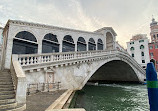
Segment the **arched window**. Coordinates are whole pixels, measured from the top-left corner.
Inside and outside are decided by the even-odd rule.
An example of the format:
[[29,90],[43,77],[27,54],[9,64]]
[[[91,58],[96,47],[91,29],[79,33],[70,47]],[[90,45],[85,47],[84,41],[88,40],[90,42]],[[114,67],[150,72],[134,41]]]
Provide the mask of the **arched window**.
[[134,57],[134,53],[132,53],[132,57]]
[[59,52],[59,45],[58,40],[56,36],[57,35],[54,35],[50,33],[45,35],[43,40],[42,43],[42,53],[46,53]]
[[114,43],[113,40],[114,42],[112,34],[109,32],[107,32],[106,37],[106,49],[108,50],[112,50],[114,47]]
[[84,38],[83,37],[79,37],[77,43],[77,51],[86,51],[86,42]]
[[103,50],[103,43],[101,39],[98,39],[97,46],[97,50]]
[[142,45],[141,44],[140,49],[144,49],[144,45]]
[[133,51],[134,49],[134,47],[131,47],[130,50]]
[[66,37],[65,35],[63,40],[62,44],[63,42],[62,47],[62,52],[66,52],[75,51],[75,45],[73,40],[71,36],[70,35],[66,35]]
[[13,46],[12,53],[15,54],[32,54],[37,53],[38,47],[37,41],[35,37],[32,33],[25,31],[21,31],[23,32],[19,32],[15,37],[13,41]]
[[96,50],[96,46],[95,42],[93,38],[90,38],[88,44],[88,50]]

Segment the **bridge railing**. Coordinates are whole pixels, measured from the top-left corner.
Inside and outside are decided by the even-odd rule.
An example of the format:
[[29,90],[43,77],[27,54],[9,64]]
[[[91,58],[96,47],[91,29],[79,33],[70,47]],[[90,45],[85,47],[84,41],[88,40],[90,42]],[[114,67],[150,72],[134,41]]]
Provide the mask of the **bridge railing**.
[[102,51],[90,51],[74,52],[68,52],[56,53],[52,53],[36,54],[18,55],[18,60],[22,66],[32,65],[34,64],[38,64],[52,62],[61,61],[75,59],[83,58],[88,57],[100,55],[104,54],[102,55],[108,54],[114,51],[100,50]]

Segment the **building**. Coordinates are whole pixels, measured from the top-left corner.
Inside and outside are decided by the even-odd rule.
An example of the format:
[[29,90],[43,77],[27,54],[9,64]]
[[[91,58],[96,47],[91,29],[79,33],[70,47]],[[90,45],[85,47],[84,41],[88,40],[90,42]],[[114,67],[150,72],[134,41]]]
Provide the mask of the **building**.
[[2,35],[3,29],[4,28],[0,27],[0,44],[2,44],[2,39],[3,39]]
[[149,50],[148,45],[149,41],[146,34],[138,34],[134,36],[133,36],[131,40],[129,41],[131,42],[127,42],[127,52],[141,65],[145,70],[146,68],[147,63],[151,62],[150,61],[149,56]]
[[151,62],[153,62],[156,68],[157,71],[158,69],[158,22],[154,20],[156,19],[153,18],[151,23],[150,24],[151,33],[150,31],[151,41],[151,43],[149,43],[149,53]]
[[2,67],[9,69],[10,67],[11,59],[11,55],[14,54],[36,54],[49,53],[62,52],[79,51],[100,50],[111,50],[115,49],[117,43],[116,42],[116,34],[112,27],[104,27],[93,32],[84,31],[72,29],[58,27],[41,24],[32,23],[21,21],[13,20],[9,20],[4,28],[3,35],[4,39],[3,40],[3,48],[4,46],[2,53]]
[[1,57],[2,47],[3,35],[2,37],[3,29],[4,28],[0,27],[0,59]]

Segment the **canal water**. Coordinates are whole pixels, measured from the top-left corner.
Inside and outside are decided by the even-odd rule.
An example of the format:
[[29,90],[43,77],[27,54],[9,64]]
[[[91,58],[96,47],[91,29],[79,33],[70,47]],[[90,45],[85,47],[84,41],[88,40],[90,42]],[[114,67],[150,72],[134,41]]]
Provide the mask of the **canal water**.
[[78,92],[78,95],[76,101],[75,107],[78,108],[85,108],[86,110],[87,111],[149,111],[148,98],[146,85],[136,84],[101,84],[97,86],[90,85],[86,85],[82,90]]

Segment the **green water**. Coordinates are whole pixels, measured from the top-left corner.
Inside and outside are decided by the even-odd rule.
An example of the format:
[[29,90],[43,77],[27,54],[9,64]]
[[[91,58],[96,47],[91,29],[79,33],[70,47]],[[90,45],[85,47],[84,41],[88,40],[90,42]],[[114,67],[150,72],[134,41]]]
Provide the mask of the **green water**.
[[86,110],[87,111],[149,111],[148,98],[147,94],[147,90],[146,85],[134,84],[103,84],[105,85],[101,84],[103,85],[95,86],[86,85],[79,94],[76,100],[76,104],[75,107],[78,108],[85,108]]

